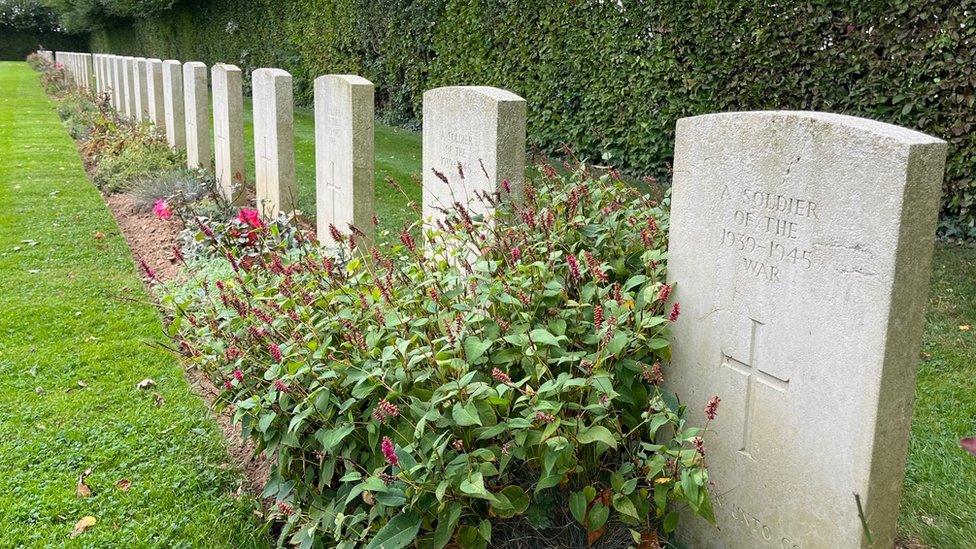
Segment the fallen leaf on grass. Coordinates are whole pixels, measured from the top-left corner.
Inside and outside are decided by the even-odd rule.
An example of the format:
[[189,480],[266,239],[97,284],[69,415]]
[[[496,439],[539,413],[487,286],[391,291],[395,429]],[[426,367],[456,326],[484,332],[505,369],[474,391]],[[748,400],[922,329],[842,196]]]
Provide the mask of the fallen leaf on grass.
[[99,231],[94,234],[94,238],[98,240],[104,239],[105,235],[103,232]]
[[97,520],[94,516],[85,516],[80,519],[76,524],[70,535],[72,539],[80,535],[85,532],[88,528],[96,524]]
[[141,381],[137,383],[136,387],[143,390],[147,389],[156,385],[153,379],[146,378]]
[[972,330],[972,326],[968,324],[966,325],[960,325],[959,328],[960,331],[970,331]]
[[126,492],[130,489],[131,485],[131,481],[123,478],[115,483],[115,488],[121,491]]
[[88,468],[81,474],[77,482],[76,487],[76,496],[83,498],[91,496],[92,492],[90,488],[86,483],[85,480],[92,474],[93,470],[92,468]]
[[163,396],[159,393],[154,393],[154,403],[156,407],[161,407],[164,405],[165,401]]
[[965,450],[976,457],[976,437],[968,437],[960,439],[960,444],[964,450]]

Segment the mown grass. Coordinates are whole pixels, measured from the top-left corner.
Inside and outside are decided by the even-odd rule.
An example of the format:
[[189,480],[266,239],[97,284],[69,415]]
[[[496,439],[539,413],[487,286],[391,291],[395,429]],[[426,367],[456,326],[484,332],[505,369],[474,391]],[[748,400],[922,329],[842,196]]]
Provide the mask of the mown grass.
[[[38,76],[23,63],[0,63],[0,238],[0,547],[243,547],[267,545],[262,526],[253,519],[254,500],[233,497],[240,475],[226,467],[227,455],[223,437],[202,400],[191,393],[176,358],[147,344],[162,339],[160,317],[144,291],[124,240],[96,188],[87,180],[79,157],[54,108],[39,86]],[[76,522],[84,516],[95,516],[97,523],[75,539],[68,538]],[[77,478],[88,468],[94,468],[87,482],[93,492],[89,498],[76,495]],[[150,377],[157,385],[149,390],[138,390],[136,383]],[[132,482],[127,491],[114,487],[122,478]],[[155,392],[164,400],[157,408]]]
[[976,435],[976,248],[939,246],[936,251],[921,360],[919,365],[916,397],[900,524],[903,534],[933,547],[976,547],[976,458],[963,451],[958,444],[961,437]]

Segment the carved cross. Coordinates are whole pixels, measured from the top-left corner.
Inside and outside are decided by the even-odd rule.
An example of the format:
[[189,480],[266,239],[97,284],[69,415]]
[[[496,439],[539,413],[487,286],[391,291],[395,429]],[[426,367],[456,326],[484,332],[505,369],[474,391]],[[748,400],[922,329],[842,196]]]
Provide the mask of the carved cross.
[[746,363],[722,351],[722,365],[746,376],[747,380],[742,447],[739,451],[752,459],[750,451],[752,439],[752,430],[756,406],[755,383],[762,383],[778,391],[786,393],[790,379],[781,379],[762,370],[756,362],[756,351],[759,333],[759,329],[763,324],[751,318],[751,322],[749,356]]

